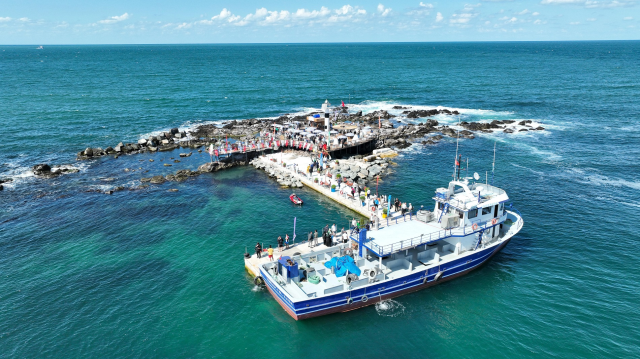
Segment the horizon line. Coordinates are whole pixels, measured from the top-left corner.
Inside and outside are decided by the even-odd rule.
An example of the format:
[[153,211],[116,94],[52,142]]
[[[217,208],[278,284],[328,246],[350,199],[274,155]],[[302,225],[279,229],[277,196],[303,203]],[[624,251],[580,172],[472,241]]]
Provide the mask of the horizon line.
[[0,46],[94,46],[104,46],[129,45],[133,46],[156,45],[297,45],[320,44],[417,44],[438,43],[442,44],[447,43],[519,43],[566,42],[629,42],[640,41],[640,39],[610,39],[606,40],[598,39],[583,39],[579,40],[475,40],[441,41],[348,41],[342,42],[338,41],[328,42],[216,42],[200,42],[168,43],[49,43],[1,44]]

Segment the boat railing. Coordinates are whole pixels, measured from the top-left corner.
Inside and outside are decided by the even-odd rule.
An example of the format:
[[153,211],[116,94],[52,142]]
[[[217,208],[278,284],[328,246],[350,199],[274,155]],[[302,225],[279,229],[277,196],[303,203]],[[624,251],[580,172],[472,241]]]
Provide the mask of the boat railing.
[[434,233],[425,234],[396,242],[391,244],[381,246],[376,244],[375,242],[370,242],[370,248],[376,252],[380,256],[388,255],[401,250],[408,249],[421,245],[437,241],[447,237],[451,236],[452,229],[445,229]]
[[454,235],[464,236],[484,231],[502,223],[503,223],[503,220],[498,220],[494,225],[490,221],[483,224],[478,224],[475,229],[473,225],[440,230],[440,231],[422,235],[403,240],[386,245],[381,246],[371,241],[376,239],[375,238],[367,239],[368,246],[380,256],[388,255],[399,251],[412,248],[420,245],[432,243]]

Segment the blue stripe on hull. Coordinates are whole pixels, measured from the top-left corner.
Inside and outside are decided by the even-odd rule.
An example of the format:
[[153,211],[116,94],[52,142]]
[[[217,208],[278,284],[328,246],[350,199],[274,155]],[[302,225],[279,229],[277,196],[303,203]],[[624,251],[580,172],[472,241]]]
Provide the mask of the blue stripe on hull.
[[[345,305],[348,298],[351,297],[354,303],[361,301],[365,295],[369,298],[388,295],[422,285],[424,282],[425,272],[418,272],[404,277],[377,283],[367,287],[323,297],[296,302],[292,302],[264,272],[260,267],[261,274],[274,295],[283,303],[287,306],[289,310],[299,316],[315,312],[327,310]],[[443,271],[442,278],[446,278],[482,265],[490,256],[501,249],[507,243],[503,243],[494,247],[488,248],[463,258],[443,264],[438,267],[430,268],[427,274],[427,281],[432,282],[439,271]]]

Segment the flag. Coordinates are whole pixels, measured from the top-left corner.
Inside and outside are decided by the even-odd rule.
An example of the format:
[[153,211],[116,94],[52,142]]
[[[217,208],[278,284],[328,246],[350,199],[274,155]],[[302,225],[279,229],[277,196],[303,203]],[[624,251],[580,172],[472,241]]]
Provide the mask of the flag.
[[342,102],[342,107],[345,107],[344,101],[340,101]]
[[293,242],[295,243],[296,234],[295,231],[296,225],[296,221],[297,217],[294,217],[294,222],[293,237]]
[[455,160],[455,165],[458,166],[460,165],[458,161],[459,160]]

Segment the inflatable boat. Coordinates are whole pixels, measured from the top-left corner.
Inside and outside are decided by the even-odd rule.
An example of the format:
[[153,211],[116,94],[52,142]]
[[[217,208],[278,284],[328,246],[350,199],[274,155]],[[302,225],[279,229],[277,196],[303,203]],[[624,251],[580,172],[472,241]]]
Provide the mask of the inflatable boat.
[[295,194],[291,194],[289,198],[290,198],[291,202],[296,205],[302,205],[303,203],[302,199],[301,199]]

